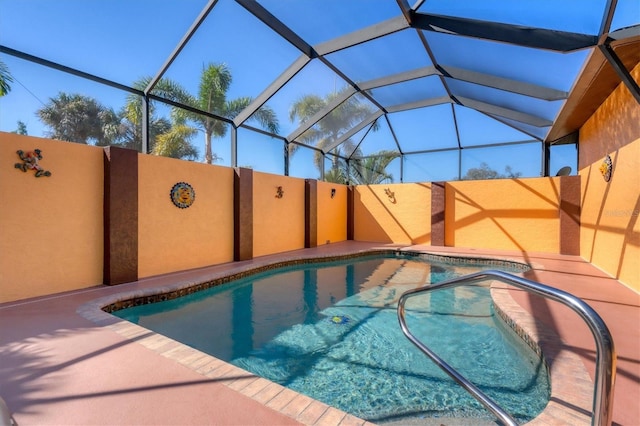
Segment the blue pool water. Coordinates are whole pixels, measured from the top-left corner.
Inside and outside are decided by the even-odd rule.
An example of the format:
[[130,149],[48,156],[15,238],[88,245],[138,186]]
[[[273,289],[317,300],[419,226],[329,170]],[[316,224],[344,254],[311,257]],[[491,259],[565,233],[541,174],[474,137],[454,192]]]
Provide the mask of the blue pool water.
[[[352,261],[298,266],[259,274],[177,299],[116,311],[115,315],[182,342],[287,387],[362,418],[379,423],[405,420],[414,422],[423,417],[469,417],[491,419],[491,415],[405,338],[398,324],[396,310],[398,297],[406,290],[485,269],[481,266],[457,266],[431,263],[413,258],[383,256]],[[547,372],[542,361],[493,314],[488,287],[460,287],[411,298],[407,304],[407,322],[413,333],[522,423],[542,412],[549,399],[550,389]]]

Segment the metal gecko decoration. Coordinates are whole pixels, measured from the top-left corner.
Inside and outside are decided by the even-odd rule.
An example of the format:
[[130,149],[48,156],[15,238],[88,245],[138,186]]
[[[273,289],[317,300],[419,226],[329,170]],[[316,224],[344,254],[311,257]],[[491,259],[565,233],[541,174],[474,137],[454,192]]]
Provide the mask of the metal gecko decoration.
[[43,158],[40,149],[35,149],[32,151],[28,151],[18,150],[17,153],[23,163],[15,163],[14,167],[23,171],[23,172],[27,172],[29,170],[35,170],[35,177],[40,177],[44,176],[48,177],[51,176],[51,172],[43,169],[39,162]]
[[396,200],[394,192],[393,192],[388,188],[385,189],[385,194],[386,194],[390,202],[394,204],[396,203]]

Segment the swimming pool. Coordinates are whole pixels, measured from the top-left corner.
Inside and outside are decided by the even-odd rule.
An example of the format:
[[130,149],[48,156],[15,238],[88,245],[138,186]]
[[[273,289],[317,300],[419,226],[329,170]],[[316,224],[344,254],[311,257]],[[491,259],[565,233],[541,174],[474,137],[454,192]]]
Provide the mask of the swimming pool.
[[[490,418],[489,414],[460,387],[456,385],[402,335],[396,318],[396,301],[408,289],[488,268],[481,265],[448,265],[424,261],[413,257],[387,255],[347,261],[290,267],[254,275],[181,298],[117,311],[115,315],[177,340],[273,381],[362,418],[379,423],[433,416]],[[483,287],[463,287],[412,299],[407,306],[407,318],[410,328],[446,360],[470,379],[520,421],[528,421],[543,410],[549,398],[548,376],[543,362],[493,314],[488,289]]]

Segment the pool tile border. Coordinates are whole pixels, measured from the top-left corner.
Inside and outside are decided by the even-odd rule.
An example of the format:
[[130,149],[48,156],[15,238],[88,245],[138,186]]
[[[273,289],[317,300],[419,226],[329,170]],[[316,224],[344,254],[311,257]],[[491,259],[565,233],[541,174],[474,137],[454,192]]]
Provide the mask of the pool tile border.
[[[111,315],[114,311],[144,304],[174,299],[235,280],[282,267],[321,263],[383,255],[396,255],[414,257],[432,261],[466,265],[479,264],[511,269],[515,274],[529,270],[530,266],[519,261],[478,256],[446,255],[406,249],[371,249],[363,251],[327,256],[304,256],[256,265],[245,265],[236,271],[215,273],[213,277],[202,282],[179,281],[169,286],[119,293],[103,297],[84,304],[77,309],[77,313],[89,320],[110,329],[123,337],[137,342],[160,355],[173,360],[206,377],[222,381],[228,387],[306,425],[323,426],[374,426],[374,424],[289,389],[165,336]],[[590,404],[592,396],[592,382],[581,361],[577,356],[567,351],[556,351],[557,355],[550,361],[543,357],[544,347],[559,341],[558,337],[549,339],[551,332],[547,331],[544,337],[536,331],[545,329],[512,299],[507,289],[493,283],[491,289],[494,306],[499,318],[529,345],[543,360],[551,376],[552,390],[551,400],[543,412],[527,424],[532,425],[575,424],[590,424]],[[583,409],[567,411],[567,403]],[[576,391],[576,382],[582,387]]]
[[476,257],[451,256],[413,251],[395,250],[372,250],[356,253],[310,258],[300,258],[280,261],[229,274],[199,283],[192,283],[169,290],[165,290],[160,292],[156,289],[140,294],[135,294],[127,297],[125,292],[122,297],[102,307],[103,311],[110,313],[127,308],[170,300],[185,296],[236,280],[283,267],[323,263],[383,255],[391,255],[413,257],[431,261],[466,265],[477,264],[488,265],[512,269],[518,272],[523,272],[530,269],[528,265],[514,261]]

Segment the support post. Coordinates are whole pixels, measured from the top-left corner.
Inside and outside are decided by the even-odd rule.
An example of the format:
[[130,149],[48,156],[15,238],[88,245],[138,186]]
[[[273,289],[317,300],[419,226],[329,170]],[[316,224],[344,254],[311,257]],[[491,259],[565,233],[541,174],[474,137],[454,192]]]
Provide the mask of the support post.
[[144,95],[142,99],[143,106],[142,111],[142,135],[141,148],[140,152],[146,154],[151,153],[150,144],[150,102],[148,96]]
[[114,285],[138,280],[138,153],[134,150],[115,147],[104,147],[104,242],[103,283],[107,285]]
[[230,140],[231,145],[230,149],[231,155],[231,167],[238,167],[237,154],[237,129],[235,126],[231,126],[231,142]]
[[290,143],[289,142],[285,140],[284,143],[284,154],[283,152],[284,158],[284,174],[285,176],[289,176],[290,159],[290,155],[289,151],[290,147]]
[[355,186],[349,185],[347,189],[347,240],[354,240],[355,224],[354,217],[355,213],[354,208]]
[[445,246],[445,182],[432,182],[431,187],[431,246]]
[[249,260],[253,258],[253,170],[245,168],[235,168],[234,183],[234,261]]
[[317,208],[317,180],[313,179],[305,179],[305,248],[312,248],[317,247],[317,217],[318,213]]
[[560,177],[560,204],[559,208],[560,228],[560,246],[559,248],[560,254],[571,255],[580,255],[580,226],[581,204],[581,178],[578,174],[577,176],[564,176]]

